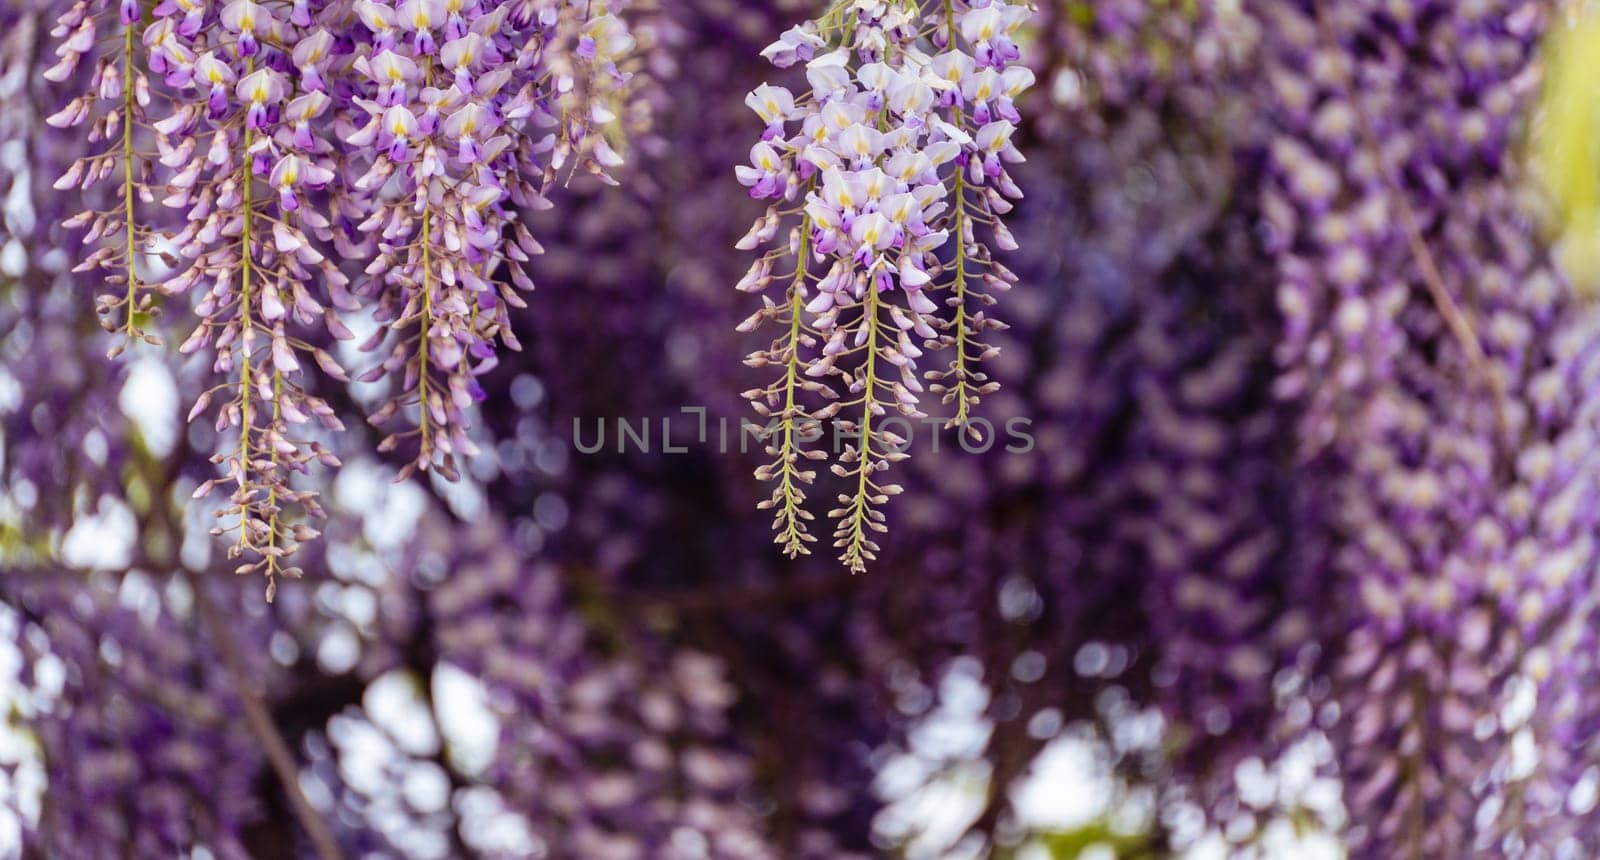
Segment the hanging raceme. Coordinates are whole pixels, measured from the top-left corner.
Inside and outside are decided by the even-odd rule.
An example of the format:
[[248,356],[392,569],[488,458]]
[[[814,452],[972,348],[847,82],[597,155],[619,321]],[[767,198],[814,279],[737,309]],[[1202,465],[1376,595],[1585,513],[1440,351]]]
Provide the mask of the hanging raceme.
[[[234,534],[230,556],[241,560],[237,571],[264,573],[270,597],[279,575],[298,576],[301,571],[290,563],[298,542],[316,537],[316,531],[285,512],[320,514],[315,492],[290,486],[289,473],[306,471],[314,458],[334,467],[339,461],[306,431],[313,415],[330,432],[344,429],[328,404],[308,393],[300,355],[314,355],[316,348],[299,335],[345,337],[350,335],[314,294],[325,291],[346,310],[356,307],[342,287],[347,279],[313,241],[313,232],[326,221],[299,204],[301,195],[333,181],[332,162],[320,154],[305,118],[315,114],[322,95],[314,90],[297,93],[308,77],[288,74],[291,57],[273,46],[297,43],[304,34],[299,26],[253,0],[233,0],[220,10],[217,29],[192,28],[190,12],[168,3],[156,11],[168,84],[190,99],[157,125],[164,164],[174,171],[165,205],[185,211],[188,226],[172,240],[180,255],[194,264],[172,282],[178,287],[199,292],[198,325],[179,350],[186,353],[208,350],[220,383],[205,393],[190,413],[191,420],[217,401],[216,429],[225,436],[237,432],[237,449],[215,454],[233,488],[213,534]],[[205,496],[215,483],[207,482],[196,494]],[[185,45],[181,54],[164,46]],[[192,68],[181,62],[192,54]]]
[[73,270],[77,272],[104,271],[105,291],[96,298],[103,329],[123,335],[109,350],[109,357],[117,357],[133,339],[160,345],[160,338],[145,328],[157,311],[152,290],[159,290],[161,265],[150,258],[158,250],[149,227],[135,213],[153,202],[151,158],[141,147],[148,145],[147,123],[153,95],[147,72],[137,61],[142,20],[137,2],[124,0],[116,4],[79,0],[57,19],[50,35],[60,41],[55,50],[57,62],[42,73],[51,82],[68,83],[81,93],[45,121],[60,129],[86,127],[89,152],[75,161],[55,183],[56,190],[81,192],[86,205],[66,222],[68,227],[85,229],[83,244],[96,246]]
[[[780,332],[768,347],[752,352],[746,364],[779,369],[776,382],[744,393],[757,413],[767,418],[767,454],[773,458],[755,473],[776,486],[761,508],[775,510],[776,541],[790,558],[810,551],[805,489],[816,477],[803,463],[829,459],[827,452],[804,447],[823,436],[823,421],[851,439],[830,469],[847,484],[830,516],[837,521],[834,546],[851,571],[862,572],[878,551],[873,535],[887,531],[882,506],[902,489],[881,476],[890,465],[907,457],[907,436],[893,430],[923,419],[922,396],[933,394],[951,411],[945,426],[976,434],[968,419],[982,397],[998,388],[976,365],[998,352],[981,338],[1005,327],[986,310],[1015,278],[988,250],[1016,248],[1001,218],[1021,194],[1004,166],[1022,159],[1010,140],[1019,119],[1013,99],[1034,82],[1013,37],[1031,13],[1027,4],[990,0],[930,5],[879,0],[840,0],[821,18],[790,30],[762,53],[781,69],[804,61],[809,93],[763,83],[746,100],[767,127],[737,176],[755,198],[774,201],[738,246],[748,251],[784,238],[757,259],[737,288],[762,294],[763,307],[739,326],[743,332],[771,324]],[[954,353],[944,368],[922,372],[918,363],[926,348]],[[774,282],[783,286],[780,300],[766,294]]]
[[156,344],[154,294],[192,295],[195,322],[179,352],[208,354],[213,377],[188,417],[215,410],[223,476],[203,483],[196,498],[225,483],[232,488],[213,533],[231,535],[239,572],[264,574],[270,599],[279,576],[300,575],[292,560],[298,544],[318,535],[304,520],[322,515],[315,491],[289,481],[316,461],[333,468],[339,462],[318,436],[344,429],[312,376],[348,383],[333,342],[354,337],[338,313],[369,309],[379,326],[364,347],[387,353],[361,380],[393,379],[395,394],[369,418],[377,426],[402,416],[409,426],[382,439],[380,450],[416,445],[399,477],[432,467],[449,479],[457,476],[456,456],[475,453],[465,414],[483,395],[474,378],[494,366],[495,342],[519,349],[508,315],[533,283],[524,267],[542,249],[520,218],[524,210],[546,208],[549,183],[578,170],[603,177],[621,161],[608,134],[631,91],[621,66],[635,48],[618,4],[586,0],[402,0],[294,0],[293,4],[252,0],[77,0],[57,18],[58,62],[45,76],[84,90],[50,120],[57,128],[87,127],[91,154],[73,163],[56,187],[81,191],[85,208],[66,222],[95,247],[77,270],[104,270],[107,290],[98,303],[106,329]]
[[360,89],[351,104],[345,143],[363,157],[352,184],[371,202],[359,229],[377,235],[377,252],[357,290],[375,303],[381,327],[365,345],[367,350],[389,349],[385,360],[362,379],[400,374],[401,390],[369,420],[383,426],[404,413],[412,426],[387,435],[380,447],[393,449],[415,437],[415,456],[401,473],[433,467],[452,479],[458,474],[454,456],[475,454],[465,413],[483,394],[474,377],[494,367],[494,342],[519,350],[507,309],[526,307],[517,290],[533,288],[524,265],[542,249],[518,217],[520,210],[548,208],[543,189],[577,156],[577,166],[600,176],[621,161],[602,135],[589,135],[590,125],[611,123],[615,116],[606,104],[628,81],[615,62],[633,48],[632,38],[601,4],[480,4],[480,8],[409,0],[396,9],[367,0],[357,5],[363,27],[356,37],[363,48],[353,66]]

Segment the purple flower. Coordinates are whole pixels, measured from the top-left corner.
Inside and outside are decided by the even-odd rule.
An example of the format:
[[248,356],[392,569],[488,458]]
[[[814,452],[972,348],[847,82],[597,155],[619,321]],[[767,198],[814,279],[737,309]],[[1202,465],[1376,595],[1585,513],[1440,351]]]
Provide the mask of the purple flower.
[[[934,394],[956,407],[949,425],[965,427],[979,396],[995,389],[971,365],[994,351],[976,338],[999,323],[967,312],[988,267],[1006,277],[973,232],[974,223],[990,223],[996,246],[1015,247],[998,216],[1009,207],[1002,198],[1021,196],[1003,167],[1022,158],[1010,140],[1015,125],[988,107],[1002,97],[1002,70],[1019,55],[1010,37],[1029,15],[1024,4],[956,4],[920,15],[886,4],[857,5],[854,26],[824,20],[789,31],[762,53],[780,68],[805,58],[810,92],[798,98],[787,88],[762,84],[745,101],[766,125],[748,166],[736,168],[737,177],[754,198],[778,200],[739,245],[750,250],[780,236],[781,206],[803,197],[784,245],[759,258],[740,288],[765,286],[774,261],[787,256],[795,268],[783,303],[772,302],[743,323],[741,331],[767,321],[790,332],[747,362],[783,370],[778,384],[746,393],[762,415],[776,418],[768,451],[776,459],[756,473],[779,487],[763,506],[778,508],[779,542],[791,557],[807,551],[799,486],[814,475],[801,469],[796,423],[834,419],[844,406],[860,409],[859,417],[835,419],[860,438],[831,469],[855,488],[832,513],[840,522],[835,537],[847,567],[860,571],[877,550],[871,534],[884,530],[877,508],[901,488],[880,482],[879,473],[901,455],[897,436],[882,429],[891,409],[905,419],[922,419],[921,395]],[[911,331],[932,349],[954,348],[956,359],[925,388],[916,363],[924,354],[907,333]],[[812,411],[798,404],[805,379],[838,378],[843,397]],[[1031,83],[1031,74],[1013,74],[1004,90],[1007,115],[1017,115],[1010,101]],[[943,285],[931,273],[953,232],[958,238]],[[931,59],[917,37],[924,30],[939,32],[948,50]],[[949,289],[954,318],[942,318],[925,290]],[[831,265],[811,298],[811,267],[818,261]],[[969,48],[983,53],[983,64],[956,48],[958,32]]]

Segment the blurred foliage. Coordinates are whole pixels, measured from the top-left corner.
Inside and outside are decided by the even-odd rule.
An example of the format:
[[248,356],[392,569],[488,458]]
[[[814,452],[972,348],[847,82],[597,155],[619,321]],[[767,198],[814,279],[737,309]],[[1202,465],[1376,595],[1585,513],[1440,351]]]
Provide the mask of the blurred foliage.
[[1600,285],[1600,12],[1586,2],[1552,31],[1545,49],[1545,83],[1539,119],[1534,128],[1530,147],[1535,175],[1548,196],[1562,264],[1577,287],[1591,296]]
[[[1045,831],[1035,834],[1024,844],[1029,847],[1043,847],[1052,860],[1075,860],[1093,858],[1115,857],[1119,860],[1157,860],[1163,856],[1147,833],[1128,833],[1115,828],[1108,821],[1096,820],[1074,829]],[[996,854],[997,860],[1015,860],[1023,854],[1019,849]]]

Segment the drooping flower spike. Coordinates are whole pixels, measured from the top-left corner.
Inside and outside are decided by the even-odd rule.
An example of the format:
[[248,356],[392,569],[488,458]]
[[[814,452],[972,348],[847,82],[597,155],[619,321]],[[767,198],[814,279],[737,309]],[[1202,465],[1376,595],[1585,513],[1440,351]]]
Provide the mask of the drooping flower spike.
[[[522,210],[544,208],[547,184],[577,168],[601,176],[622,161],[607,134],[630,90],[625,65],[634,44],[615,3],[568,0],[506,4],[464,0],[297,0],[293,3],[77,0],[57,18],[58,60],[46,77],[85,89],[50,120],[58,128],[86,127],[93,150],[66,170],[57,187],[81,189],[87,207],[66,222],[96,247],[77,270],[105,270],[108,289],[98,305],[107,329],[154,343],[155,293],[190,296],[196,318],[179,351],[208,354],[215,383],[195,402],[190,419],[214,408],[218,434],[236,439],[213,459],[226,473],[196,490],[203,498],[222,482],[233,487],[214,533],[232,535],[240,572],[263,572],[272,595],[278,575],[299,575],[291,560],[298,543],[318,534],[302,518],[321,515],[315,492],[289,482],[315,462],[339,465],[318,434],[344,429],[326,400],[312,393],[311,368],[335,384],[349,382],[332,342],[354,337],[338,314],[369,308],[380,325],[366,346],[388,353],[362,380],[395,377],[397,394],[371,416],[376,426],[403,414],[410,427],[388,435],[380,450],[416,438],[415,454],[399,477],[434,466],[447,478],[457,475],[456,456],[474,453],[465,414],[483,394],[473,377],[494,366],[494,344],[518,347],[507,312],[533,284],[524,267],[541,249],[519,218]],[[114,177],[120,186],[114,198],[99,187]],[[368,260],[364,272],[345,268],[353,260]]]
[[409,0],[396,10],[365,0],[358,4],[365,31],[355,33],[356,95],[346,107],[344,144],[359,154],[352,162],[352,183],[367,203],[359,229],[377,236],[377,252],[356,289],[375,304],[380,327],[364,348],[388,351],[383,361],[361,378],[372,381],[395,373],[402,379],[401,390],[371,417],[373,425],[386,425],[404,412],[410,426],[387,435],[380,448],[395,448],[415,437],[416,454],[400,474],[433,468],[451,479],[457,474],[456,456],[476,453],[465,414],[483,395],[474,377],[495,367],[495,343],[521,348],[509,324],[509,309],[526,306],[518,292],[533,287],[524,265],[543,250],[518,217],[521,210],[546,208],[545,188],[571,164],[600,175],[621,161],[602,135],[589,135],[591,125],[608,125],[615,115],[603,106],[628,80],[615,63],[633,45],[624,27],[597,3],[524,4],[449,3]]
[[[976,365],[998,352],[980,338],[1004,327],[986,311],[1014,277],[988,249],[1016,247],[1001,218],[1021,194],[1005,167],[1022,159],[1010,140],[1018,118],[1013,99],[1034,82],[1032,72],[1019,65],[1014,35],[1031,13],[1028,5],[997,0],[947,3],[924,10],[917,4],[858,0],[836,3],[823,18],[788,31],[762,53],[781,69],[804,61],[809,93],[763,83],[746,101],[766,126],[738,178],[754,198],[775,201],[739,245],[748,251],[784,239],[757,259],[737,288],[762,294],[776,281],[784,287],[780,301],[763,294],[764,306],[740,326],[747,331],[767,323],[781,330],[770,346],[749,355],[747,365],[780,369],[778,381],[745,394],[765,419],[770,461],[756,475],[777,485],[762,507],[775,510],[776,540],[790,557],[810,552],[804,487],[816,478],[801,462],[828,459],[826,452],[804,448],[821,436],[825,420],[853,439],[831,468],[848,486],[829,515],[838,521],[834,543],[847,567],[861,572],[879,549],[873,536],[886,530],[881,506],[902,488],[882,481],[882,471],[903,458],[912,421],[924,420],[922,397],[933,393],[950,412],[944,425],[977,434],[969,419],[982,396],[998,388]],[[953,352],[944,369],[920,370],[924,348]]]
[[76,264],[76,272],[103,271],[106,290],[97,298],[102,327],[123,337],[108,350],[114,358],[134,339],[160,345],[161,339],[146,328],[159,310],[154,303],[166,265],[160,260],[161,244],[140,214],[154,201],[153,182],[154,166],[150,157],[148,123],[155,93],[139,55],[143,28],[138,4],[130,0],[115,3],[78,0],[57,18],[51,34],[57,39],[56,62],[42,73],[48,81],[68,84],[79,94],[45,121],[56,129],[83,129],[91,147],[56,180],[56,190],[81,192],[87,205],[68,220],[67,227],[84,229],[83,243],[96,248]]
[[[328,305],[357,308],[345,287],[349,280],[318,246],[317,232],[326,233],[328,218],[302,203],[302,196],[334,183],[336,162],[309,125],[319,112],[318,100],[298,91],[290,54],[281,47],[306,35],[270,8],[247,0],[235,0],[221,8],[215,29],[202,29],[186,39],[183,25],[157,13],[156,20],[170,22],[171,40],[188,48],[167,58],[168,81],[177,80],[174,113],[155,124],[164,165],[174,171],[164,203],[184,214],[187,226],[171,238],[180,258],[192,263],[169,284],[173,291],[197,293],[198,324],[179,349],[183,353],[207,352],[220,382],[203,394],[189,414],[192,421],[216,402],[216,428],[221,435],[237,434],[237,449],[215,455],[233,489],[212,533],[235,535],[230,554],[239,560],[238,573],[264,573],[270,597],[279,575],[299,576],[292,562],[298,543],[318,534],[297,515],[320,516],[315,491],[291,486],[289,475],[308,471],[312,460],[336,467],[339,461],[310,432],[313,421],[329,432],[344,429],[329,404],[308,392],[303,357],[314,360],[338,380],[344,372],[313,340],[351,336]],[[206,482],[195,496],[206,497],[219,481]]]

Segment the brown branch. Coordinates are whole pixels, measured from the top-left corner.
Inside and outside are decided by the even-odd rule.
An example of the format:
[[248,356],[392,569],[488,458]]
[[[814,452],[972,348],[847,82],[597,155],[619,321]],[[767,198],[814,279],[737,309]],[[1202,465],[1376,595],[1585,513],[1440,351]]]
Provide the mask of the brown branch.
[[[343,855],[327,823],[304,795],[299,783],[297,762],[287,743],[278,731],[274,719],[262,699],[254,692],[231,630],[223,620],[205,590],[200,576],[184,568],[181,572],[193,592],[197,610],[211,637],[219,657],[241,700],[249,729],[261,744],[270,765],[290,802],[293,813],[307,833],[320,860],[343,860]],[[54,582],[84,584],[97,574],[119,575],[145,569],[136,565],[121,571],[96,571],[58,564],[6,568],[1,575],[7,584],[22,582],[37,584]],[[170,568],[151,568],[177,573]]]
[[[1352,80],[1353,61],[1346,57],[1347,63],[1338,64],[1336,76],[1354,113],[1363,148],[1372,161],[1382,183],[1397,205],[1400,223],[1409,247],[1434,306],[1465,353],[1471,372],[1491,395],[1497,434],[1503,446],[1513,442],[1506,406],[1507,395],[1503,382],[1489,366],[1486,353],[1466,312],[1450,293],[1435,256],[1424,238],[1420,221],[1403,187],[1386,162],[1371,117],[1356,92],[1356,82]],[[1343,48],[1323,12],[1324,3],[1317,2],[1313,13],[1322,42],[1332,49]]]
[[156,579],[161,579],[171,575],[174,571],[162,569],[147,569],[133,565],[102,569],[79,568],[45,560],[35,564],[0,566],[0,582],[11,584],[50,585],[87,585],[97,576],[105,576],[115,579],[134,573],[140,573]]
[[860,582],[860,578],[843,573],[744,585],[709,584],[703,588],[664,590],[632,594],[612,592],[610,599],[623,610],[685,614],[718,614],[728,611],[742,611],[781,608],[789,604],[806,602],[848,592]]
[[248,725],[261,744],[297,819],[306,831],[320,860],[343,860],[343,855],[327,823],[304,795],[299,782],[298,767],[293,753],[278,731],[269,710],[253,689],[232,632],[216,610],[198,576],[186,571],[185,575],[193,592],[197,609],[213,640],[219,656],[234,685],[243,704]]

